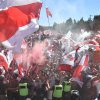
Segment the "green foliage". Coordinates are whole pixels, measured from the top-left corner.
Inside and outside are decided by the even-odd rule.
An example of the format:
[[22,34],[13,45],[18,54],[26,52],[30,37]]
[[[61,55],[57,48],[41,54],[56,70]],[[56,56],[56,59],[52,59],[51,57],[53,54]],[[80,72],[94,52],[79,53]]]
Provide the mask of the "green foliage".
[[100,30],[100,15],[96,15],[98,16],[94,16],[93,25],[93,27],[95,31]]
[[53,28],[54,29],[59,32],[64,33],[66,33],[70,30],[76,32],[80,32],[82,28],[83,29],[87,31],[96,31],[100,30],[100,15],[96,15],[96,17],[95,15],[93,19],[91,19],[91,15],[88,19],[88,20],[85,21],[83,18],[83,17],[78,21],[77,22],[74,18],[74,20],[71,18],[67,19],[66,22],[60,23],[61,24],[54,23]]

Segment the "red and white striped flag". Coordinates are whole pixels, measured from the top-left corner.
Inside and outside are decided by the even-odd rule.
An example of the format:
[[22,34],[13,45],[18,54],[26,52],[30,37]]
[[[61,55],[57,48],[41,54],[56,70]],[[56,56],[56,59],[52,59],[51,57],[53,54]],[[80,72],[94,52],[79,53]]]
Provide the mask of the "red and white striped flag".
[[83,55],[83,56],[78,67],[76,68],[73,74],[73,77],[80,77],[81,75],[81,71],[83,71],[85,67],[86,68],[88,66],[88,62],[89,58],[88,55]]
[[84,54],[81,60],[79,66],[78,64],[78,68],[77,66],[73,74],[72,80],[73,80],[77,82],[78,82],[79,85],[82,86],[82,78],[81,73],[88,65],[89,57],[86,53],[85,56]]
[[4,46],[8,48],[12,48],[14,47],[15,52],[16,50],[20,50],[21,44],[21,40],[22,42],[23,38],[30,34],[31,34],[36,31],[37,31],[39,27],[38,22],[40,12],[42,5],[41,1],[39,0],[4,0],[0,1],[0,41]]

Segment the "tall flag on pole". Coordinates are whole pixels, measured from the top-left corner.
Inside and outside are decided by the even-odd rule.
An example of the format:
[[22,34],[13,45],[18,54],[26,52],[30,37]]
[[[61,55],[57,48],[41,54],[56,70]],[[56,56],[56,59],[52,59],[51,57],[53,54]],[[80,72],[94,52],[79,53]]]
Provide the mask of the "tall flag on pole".
[[0,2],[0,42],[7,48],[13,48],[15,52],[16,51],[20,50],[22,40],[28,35],[31,34],[39,29],[39,25],[38,23],[40,12],[42,6],[42,2],[39,0],[3,0],[1,1]]
[[48,7],[46,7],[46,13],[48,18],[49,16],[52,17],[52,14]]

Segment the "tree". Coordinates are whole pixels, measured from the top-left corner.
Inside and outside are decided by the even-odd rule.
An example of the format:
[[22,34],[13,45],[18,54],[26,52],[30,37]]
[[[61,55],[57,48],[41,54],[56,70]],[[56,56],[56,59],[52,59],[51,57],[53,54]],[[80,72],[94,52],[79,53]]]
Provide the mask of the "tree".
[[74,19],[73,23],[74,22],[75,25],[77,23],[75,19]]
[[55,23],[54,21],[53,28],[54,29],[55,29],[57,25],[56,21]]
[[87,31],[93,30],[93,22],[91,18],[91,15],[89,18],[85,23],[86,27],[85,25]]
[[85,22],[83,18],[83,16],[77,23],[79,30],[84,29],[85,29]]
[[74,23],[73,22],[71,18],[70,18],[66,21],[66,25],[70,26]]
[[100,30],[100,15],[96,15],[98,16],[94,16],[93,25],[94,31],[96,31]]

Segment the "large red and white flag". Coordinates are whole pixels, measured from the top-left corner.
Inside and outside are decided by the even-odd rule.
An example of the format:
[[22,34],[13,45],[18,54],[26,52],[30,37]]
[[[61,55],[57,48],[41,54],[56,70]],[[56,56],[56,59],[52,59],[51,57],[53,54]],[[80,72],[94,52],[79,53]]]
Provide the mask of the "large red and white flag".
[[86,67],[88,67],[89,56],[86,54],[84,55],[83,56],[78,66],[78,68],[77,66],[73,74],[72,80],[76,81],[81,87],[83,82],[82,81],[82,77],[81,73],[84,69],[85,70]]
[[31,34],[36,31],[37,31],[39,27],[38,22],[40,12],[42,5],[41,1],[39,0],[1,0],[0,3],[0,41],[4,46],[8,48],[13,48],[14,46],[14,51],[18,51],[21,46],[21,42],[23,39],[25,37],[30,34]]

